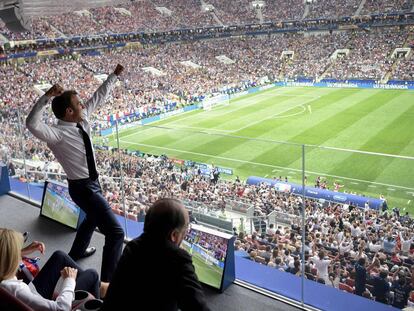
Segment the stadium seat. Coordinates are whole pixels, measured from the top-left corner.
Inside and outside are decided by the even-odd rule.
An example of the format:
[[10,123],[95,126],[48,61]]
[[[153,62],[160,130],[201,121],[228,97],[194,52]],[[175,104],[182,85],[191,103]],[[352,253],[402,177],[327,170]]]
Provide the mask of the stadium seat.
[[13,295],[6,290],[1,287],[0,288],[0,310],[15,311],[33,311],[33,309],[18,299]]

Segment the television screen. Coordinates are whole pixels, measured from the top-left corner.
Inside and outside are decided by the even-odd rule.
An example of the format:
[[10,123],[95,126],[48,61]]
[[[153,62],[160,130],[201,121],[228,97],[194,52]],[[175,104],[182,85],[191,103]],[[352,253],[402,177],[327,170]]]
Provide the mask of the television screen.
[[77,230],[80,214],[80,209],[72,200],[69,194],[67,186],[53,181],[46,181],[45,183],[42,202],[41,209],[41,215],[54,220]]
[[182,242],[181,246],[191,254],[196,273],[200,281],[201,282],[220,290],[222,289],[223,275],[225,270],[227,253],[229,246],[229,242],[232,241],[232,235],[224,233],[198,225],[192,224],[190,229]]

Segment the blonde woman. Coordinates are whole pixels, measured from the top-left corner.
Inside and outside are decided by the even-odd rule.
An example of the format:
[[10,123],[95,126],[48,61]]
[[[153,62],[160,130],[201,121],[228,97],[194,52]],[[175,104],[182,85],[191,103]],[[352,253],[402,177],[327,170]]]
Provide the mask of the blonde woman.
[[[35,241],[23,249],[23,235],[13,230],[0,228],[0,286],[8,291],[23,302],[29,305],[35,310],[57,310],[62,311],[71,310],[71,306],[74,295],[75,288],[81,290],[86,290],[99,299],[99,277],[96,271],[91,269],[83,271],[68,255],[60,251],[56,251],[50,258],[31,283],[27,284],[20,280],[15,276],[21,261],[21,255],[33,253],[35,251],[39,251],[43,253],[45,248],[43,243]],[[63,281],[60,291],[58,293],[54,293],[56,285],[61,276]],[[53,294],[57,295],[56,299],[52,300]]]

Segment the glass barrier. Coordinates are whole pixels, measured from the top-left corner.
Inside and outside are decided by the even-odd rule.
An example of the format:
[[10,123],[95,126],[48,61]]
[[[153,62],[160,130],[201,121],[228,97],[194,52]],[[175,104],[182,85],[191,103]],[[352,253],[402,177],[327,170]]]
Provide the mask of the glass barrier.
[[11,109],[2,111],[3,118],[2,123],[2,138],[4,141],[4,145],[2,142],[3,162],[6,163],[9,169],[9,178],[11,191],[23,196],[30,198],[32,197],[33,188],[30,184],[31,180],[30,181],[29,171],[34,168],[29,165],[33,164],[26,158],[26,142],[24,128],[22,121],[23,117],[18,109]]
[[[135,204],[131,201],[129,195],[129,190],[134,184],[132,180],[126,175],[132,164],[129,160],[127,151],[120,149],[117,128],[118,125],[115,121],[113,134],[109,137],[102,136],[99,128],[93,127],[92,133],[95,150],[97,168],[100,176],[100,181],[103,195],[111,207],[124,230],[126,238],[130,238],[127,223],[131,221],[137,221]],[[101,124],[105,120],[99,120],[94,124]]]
[[[128,239],[136,238],[141,232],[147,208],[160,197],[180,198],[191,213],[191,220],[203,225],[237,235],[236,250],[237,279],[308,305],[321,307],[321,301],[315,301],[315,292],[326,292],[322,306],[327,309],[333,308],[344,292],[355,293],[368,298],[374,295],[375,278],[379,277],[394,285],[385,299],[392,301],[396,282],[408,277],[413,262],[411,254],[414,183],[412,179],[414,163],[409,150],[396,150],[394,146],[388,146],[389,153],[366,152],[329,147],[309,146],[276,142],[264,137],[259,139],[238,136],[239,132],[232,132],[227,123],[211,128],[194,118],[174,117],[150,125],[116,122],[98,120],[92,134],[103,193],[124,228]],[[12,188],[34,200],[40,200],[34,189],[39,188],[41,193],[43,183],[47,178],[65,182],[65,174],[47,147],[22,127],[24,117],[11,111],[7,118],[3,115],[1,159],[9,166]],[[367,272],[365,284],[361,285],[359,277]]]
[[[137,125],[133,127],[129,124],[119,126],[119,133],[112,127],[112,132],[104,136],[95,137],[95,143],[105,145],[108,149],[120,147],[125,185],[125,203],[129,220],[143,221],[146,209],[159,198],[172,197],[180,199],[191,213],[191,219],[199,224],[238,235],[236,264],[240,265],[238,278],[262,288],[271,288],[277,293],[301,301],[301,280],[299,272],[295,266],[301,256],[300,242],[301,222],[301,192],[290,194],[302,181],[301,168],[303,148],[299,145],[279,143],[266,139],[255,139],[237,136],[218,130],[204,131],[192,127],[184,128],[182,124],[172,127],[160,125]],[[254,281],[249,279],[250,269],[257,269],[257,277]],[[264,277],[268,272],[275,273],[275,277],[271,279]],[[299,231],[294,240],[290,242],[289,238],[295,231]],[[132,227],[128,227],[128,238],[136,237],[131,232]]]
[[[409,147],[405,150],[396,150],[397,145],[382,147],[390,153],[380,153],[375,150],[359,151],[325,147],[306,146],[305,158],[306,194],[317,199],[309,199],[306,210],[307,249],[312,256],[307,262],[306,276],[341,292],[332,292],[324,297],[324,308],[332,308],[341,301],[349,299],[341,293],[346,292],[367,298],[367,304],[373,300],[391,304],[401,298],[400,293],[401,288],[407,288],[411,282],[410,275],[413,262],[410,254],[413,234],[412,227],[414,184],[413,174],[414,158],[409,155]],[[308,284],[304,288],[304,303],[315,305],[315,286]],[[367,305],[363,308],[371,308]]]

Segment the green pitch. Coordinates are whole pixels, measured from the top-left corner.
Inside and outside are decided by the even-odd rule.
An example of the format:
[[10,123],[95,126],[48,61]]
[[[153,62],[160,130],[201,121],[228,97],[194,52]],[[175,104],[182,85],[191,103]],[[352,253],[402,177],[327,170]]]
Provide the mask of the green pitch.
[[78,216],[69,208],[65,206],[65,204],[61,199],[56,197],[52,195],[48,192],[46,192],[45,199],[45,203],[42,209],[42,214],[55,220],[59,222],[67,225],[73,228],[77,227],[78,220]]
[[[271,89],[231,100],[229,105],[216,107],[209,111],[199,110],[168,118],[146,126],[121,131],[119,136],[121,148],[135,149],[146,153],[159,154],[166,154],[171,157],[208,163],[233,169],[235,174],[245,178],[251,175],[266,177],[287,176],[289,181],[299,183],[302,179],[302,144],[311,145],[304,150],[307,185],[313,186],[316,177],[321,176],[327,179],[329,188],[332,189],[334,180],[344,186],[340,191],[354,192],[378,198],[381,193],[387,198],[390,207],[398,206],[414,215],[414,92],[405,90],[302,88],[285,87]],[[110,145],[116,146],[115,136],[110,136]],[[367,152],[363,153],[341,150],[348,149]],[[338,149],[326,149],[320,146],[332,147]]]
[[[223,270],[214,265],[210,265],[206,264],[205,259],[198,253],[194,251],[192,254],[192,259],[196,272],[197,276],[200,281],[213,287],[220,289],[221,281],[223,273]],[[189,252],[190,248],[183,243],[180,246]]]

